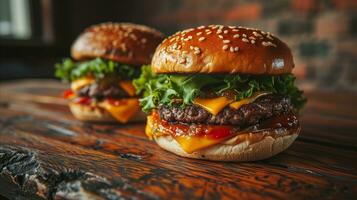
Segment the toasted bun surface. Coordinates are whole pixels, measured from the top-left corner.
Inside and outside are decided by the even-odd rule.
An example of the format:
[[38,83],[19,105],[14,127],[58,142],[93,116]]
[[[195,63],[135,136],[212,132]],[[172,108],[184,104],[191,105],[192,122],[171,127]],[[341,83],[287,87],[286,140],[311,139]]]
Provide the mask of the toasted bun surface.
[[[290,130],[285,129],[280,130],[279,135],[272,133],[277,130],[271,130],[270,132],[264,131],[257,132],[251,133],[246,133],[251,140],[245,140],[243,141],[240,139],[246,135],[238,135],[230,139],[225,142],[194,152],[190,154],[186,153],[180,146],[172,137],[167,135],[165,136],[155,137],[155,141],[159,144],[158,145],[164,149],[180,156],[199,159],[219,161],[253,161],[265,159],[273,156],[283,151],[289,147],[297,137],[300,131],[300,126],[299,128]],[[248,142],[252,140],[257,142]]]
[[[82,121],[89,122],[117,122],[117,120],[111,116],[111,114],[105,110],[99,107],[95,106],[81,105],[83,104],[74,103],[70,102],[72,103],[69,103],[69,107],[74,116],[78,119]],[[130,118],[129,122],[145,121],[146,117],[144,112],[139,111],[131,118]]]
[[156,50],[152,60],[152,68],[154,72],[159,73],[231,73],[276,75],[286,73],[290,73],[294,67],[293,58],[290,50],[286,44],[274,36],[257,29],[239,27],[214,25],[202,26],[197,28],[184,30],[173,35],[163,41]]
[[71,53],[73,58],[77,60],[81,60],[95,58],[97,57],[112,60],[126,64],[141,65],[150,63],[152,55],[154,52],[156,47],[163,39],[164,35],[160,32],[152,28],[146,26],[128,23],[104,23],[89,27],[78,37],[72,46]]

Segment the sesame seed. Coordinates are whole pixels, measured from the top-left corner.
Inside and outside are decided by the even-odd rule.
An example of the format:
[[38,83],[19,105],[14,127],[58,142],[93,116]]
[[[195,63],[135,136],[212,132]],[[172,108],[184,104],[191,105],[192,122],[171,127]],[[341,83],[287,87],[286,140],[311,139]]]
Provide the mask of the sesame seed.
[[175,37],[173,37],[168,41],[173,42],[175,39]]
[[177,50],[181,49],[182,46],[180,45],[178,45],[176,49],[179,49]]
[[213,30],[219,28],[217,26],[213,26],[211,27]]
[[255,40],[251,40],[251,44],[255,44]]
[[184,54],[187,54],[189,52],[185,50],[181,52]]
[[262,43],[263,46],[270,46],[277,47],[277,46],[269,41],[265,42],[264,40]]
[[208,35],[209,35],[213,32],[209,31],[205,33],[207,34]]
[[217,30],[216,34],[217,33],[218,34],[222,33],[222,30],[221,29]]
[[237,27],[235,26],[229,26],[229,28],[233,29]]
[[205,32],[211,32],[211,30],[209,29],[205,29]]
[[183,32],[183,33],[187,33],[190,32],[194,30],[193,28],[190,28],[184,31]]
[[219,38],[223,39],[223,36],[222,35],[218,35]]
[[253,35],[257,37],[261,37],[263,36],[255,31],[253,31]]
[[133,40],[137,40],[137,38],[134,34],[130,34],[130,36]]
[[195,52],[196,51],[199,51],[201,49],[198,47],[194,47]]
[[204,26],[199,26],[198,29],[202,29],[206,27]]
[[199,41],[201,41],[205,40],[205,37],[201,37],[200,36]]
[[243,37],[247,37],[247,35],[246,34],[242,34]]
[[129,57],[133,57],[133,52],[130,52],[128,53]]
[[233,53],[234,51],[234,47],[230,47],[230,51]]
[[239,34],[235,34],[233,37],[234,38],[239,38],[241,36]]
[[223,33],[226,34],[228,33],[228,30],[224,30]]
[[226,50],[230,47],[228,45],[224,45],[222,48],[224,50]]
[[239,51],[239,47],[235,47],[234,49],[235,51]]
[[249,40],[245,38],[242,38],[242,41],[245,42],[249,42]]
[[196,50],[195,49],[194,54],[196,54],[196,55],[201,53],[201,51],[200,50]]
[[190,38],[186,38],[182,40],[187,41],[190,40],[188,39]]
[[271,40],[273,40],[273,37],[272,39],[271,35],[268,34],[266,37]]
[[251,36],[250,35],[249,39],[253,40],[257,39],[255,37]]
[[191,34],[190,36],[187,37],[190,41],[192,38]]
[[232,29],[233,32],[238,32],[240,30],[236,29]]
[[127,50],[126,46],[123,42],[120,46],[123,52],[126,52]]
[[227,44],[230,43],[230,40],[223,40],[223,43]]
[[188,47],[192,50],[195,48],[192,46]]
[[202,33],[203,32],[199,32],[195,34],[198,36],[202,34]]

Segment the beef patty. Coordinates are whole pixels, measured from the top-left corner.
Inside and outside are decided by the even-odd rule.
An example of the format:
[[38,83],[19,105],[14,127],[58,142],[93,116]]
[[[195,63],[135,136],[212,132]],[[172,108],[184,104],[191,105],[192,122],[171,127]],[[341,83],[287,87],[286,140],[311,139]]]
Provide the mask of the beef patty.
[[76,92],[77,95],[80,96],[90,97],[98,99],[109,98],[123,98],[130,97],[125,90],[120,87],[119,85],[109,84],[98,83],[95,83],[85,86],[77,91]]
[[170,106],[161,105],[157,108],[161,119],[165,120],[169,122],[194,123],[199,123],[223,125],[233,125],[242,127],[254,125],[265,119],[282,114],[292,112],[293,110],[291,103],[289,98],[275,95],[267,95],[257,99],[257,100],[251,103],[243,105],[238,109],[231,108],[230,106],[226,106],[223,110],[216,115],[213,115],[204,109],[199,106],[195,105],[189,105],[183,108],[179,106]]

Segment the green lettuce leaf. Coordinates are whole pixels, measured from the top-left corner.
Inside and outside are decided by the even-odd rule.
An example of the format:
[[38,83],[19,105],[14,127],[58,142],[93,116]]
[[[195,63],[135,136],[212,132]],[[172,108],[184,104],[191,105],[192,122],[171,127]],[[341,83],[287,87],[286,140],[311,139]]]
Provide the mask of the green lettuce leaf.
[[55,72],[55,76],[62,79],[62,80],[71,82],[72,81],[90,74],[94,76],[96,79],[100,79],[109,74],[115,74],[119,76],[125,80],[131,80],[140,76],[140,69],[124,64],[120,64],[116,62],[108,60],[97,58],[92,60],[80,62],[75,62],[71,59],[67,58],[68,59],[64,59],[62,63],[57,63],[55,66],[56,70]]
[[219,96],[228,90],[232,90],[236,92],[235,99],[240,100],[252,96],[254,92],[261,91],[265,91],[289,97],[295,109],[300,110],[306,102],[306,98],[303,96],[303,92],[294,85],[295,77],[291,74],[286,74],[275,76],[232,75],[228,74],[198,74],[182,75],[156,74],[152,72],[150,66],[143,66],[141,76],[133,81],[138,93],[144,96],[139,100],[145,112],[149,112],[160,104],[170,105],[173,103],[172,99],[182,99],[182,106],[192,104],[192,101],[197,97],[204,97],[209,92]]

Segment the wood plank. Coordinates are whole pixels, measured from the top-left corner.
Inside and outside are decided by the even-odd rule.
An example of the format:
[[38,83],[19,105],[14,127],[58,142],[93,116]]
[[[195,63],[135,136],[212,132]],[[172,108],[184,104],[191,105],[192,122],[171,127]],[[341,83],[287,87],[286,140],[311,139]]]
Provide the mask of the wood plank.
[[59,199],[74,199],[83,198],[106,199],[132,198],[145,199],[165,199],[174,197],[180,199],[237,199],[241,198],[258,199],[351,199],[357,195],[357,182],[356,113],[346,106],[356,97],[352,94],[346,101],[334,93],[322,106],[317,102],[327,97],[324,93],[320,96],[313,93],[302,120],[303,126],[301,137],[286,151],[270,159],[249,163],[215,162],[196,160],[178,157],[161,149],[153,142],[146,139],[143,122],[125,125],[109,124],[95,124],[81,123],[73,118],[60,94],[66,86],[52,81],[25,81],[12,83],[0,84],[0,195],[10,198]]
[[[254,163],[218,163],[181,158],[164,151],[152,142],[147,141],[143,132],[143,125],[134,124],[134,129],[127,131],[128,126],[123,128],[117,125],[86,124],[64,119],[57,121],[33,117],[19,113],[7,113],[0,110],[5,116],[11,116],[7,119],[1,118],[2,123],[7,125],[6,130],[10,129],[11,135],[16,133],[16,139],[11,136],[2,137],[0,144],[24,146],[30,149],[42,150],[45,154],[54,144],[67,149],[68,152],[60,152],[64,157],[78,148],[93,157],[95,153],[110,158],[116,157],[116,163],[110,164],[120,166],[127,172],[131,170],[127,163],[133,161],[140,169],[148,171],[158,169],[168,172],[174,177],[189,177],[190,182],[194,179],[194,184],[201,187],[203,183],[195,179],[209,180],[211,186],[218,187],[219,185],[229,188],[232,192],[251,197],[264,197],[258,191],[252,191],[251,187],[264,189],[264,196],[274,198],[283,198],[286,192],[292,192],[290,188],[282,188],[281,181],[287,182],[283,184],[298,184],[301,189],[295,189],[293,194],[303,198],[316,197],[327,191],[329,196],[339,197],[347,190],[352,195],[357,184],[357,164],[353,160],[357,153],[301,142],[297,142],[287,151],[271,159]],[[321,192],[305,191],[304,187],[318,188]],[[107,168],[108,172],[100,175],[107,178],[107,173],[111,176],[116,173]],[[87,160],[94,165],[100,165],[101,161],[95,161]],[[87,171],[87,166],[81,163],[77,165]],[[232,181],[242,184],[233,186],[228,187]],[[235,187],[249,191],[246,194],[240,190],[234,190]],[[151,185],[146,192],[151,191],[151,187],[156,188],[160,186]],[[70,155],[70,160],[76,160],[76,155]],[[39,149],[42,143],[46,143],[46,147]],[[136,175],[125,174],[126,177],[133,176],[137,179]],[[167,197],[168,193],[163,193],[161,198]],[[77,155],[84,160],[85,155]],[[39,140],[41,144],[32,143]],[[170,192],[175,188],[167,188]],[[33,141],[29,144],[23,141]],[[176,196],[181,194],[172,193]],[[67,143],[72,145],[66,147]],[[185,187],[179,185],[175,187]],[[123,176],[119,174],[119,178]]]

